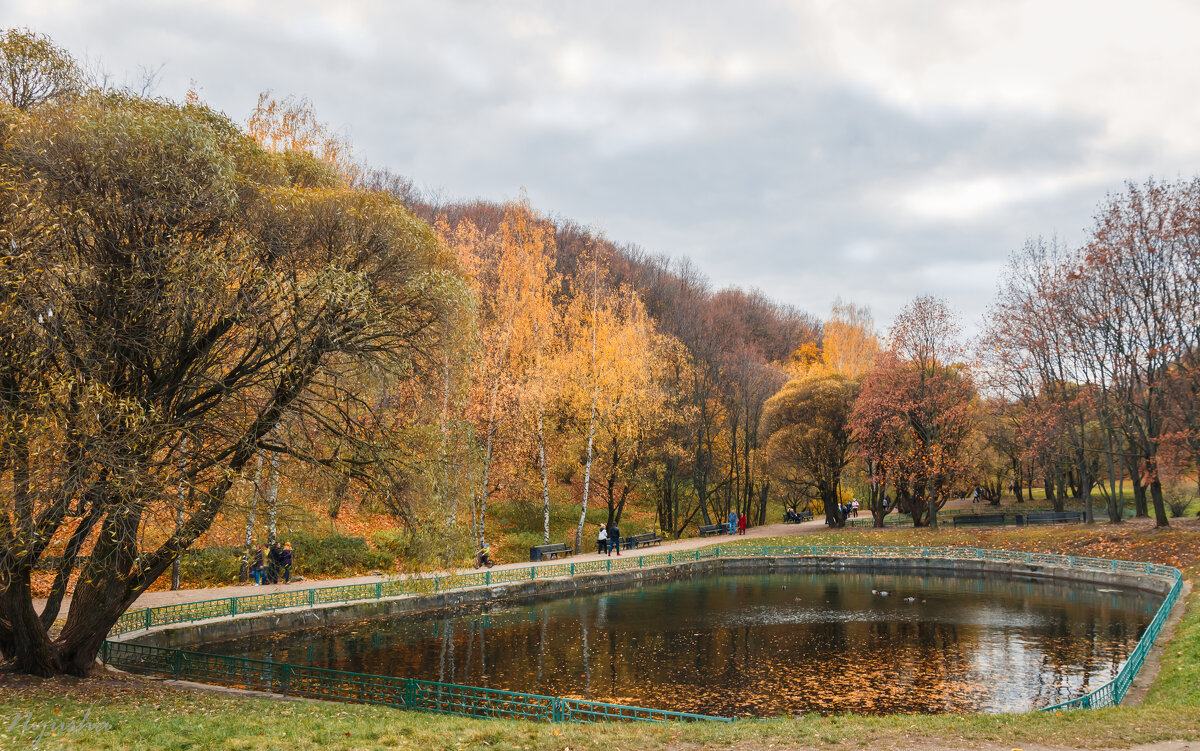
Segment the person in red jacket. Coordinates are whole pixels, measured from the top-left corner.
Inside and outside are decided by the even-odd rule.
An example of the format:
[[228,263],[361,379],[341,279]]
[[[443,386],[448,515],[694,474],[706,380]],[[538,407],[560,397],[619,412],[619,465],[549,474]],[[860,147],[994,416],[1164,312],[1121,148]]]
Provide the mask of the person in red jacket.
[[741,513],[738,517],[738,530],[740,535],[745,535],[747,527],[747,518],[745,514]]

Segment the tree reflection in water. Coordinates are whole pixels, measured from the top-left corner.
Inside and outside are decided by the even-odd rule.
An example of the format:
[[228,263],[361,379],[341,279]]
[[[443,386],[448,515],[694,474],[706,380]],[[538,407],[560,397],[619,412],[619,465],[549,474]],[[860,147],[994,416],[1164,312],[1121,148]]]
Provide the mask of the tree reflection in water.
[[312,629],[206,646],[204,650],[327,667],[719,715],[772,716],[812,712],[911,713],[1026,710],[1076,696],[1114,676],[1150,620],[1158,603],[1153,595],[1042,581],[899,575],[792,573],[691,578],[578,597],[488,609],[466,609],[416,618],[374,620],[327,629]]

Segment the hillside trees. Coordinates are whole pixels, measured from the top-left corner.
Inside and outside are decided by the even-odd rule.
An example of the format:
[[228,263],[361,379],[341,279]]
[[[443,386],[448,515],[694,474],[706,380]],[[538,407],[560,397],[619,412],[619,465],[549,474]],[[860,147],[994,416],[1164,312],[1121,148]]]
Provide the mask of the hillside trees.
[[[271,434],[284,420],[330,436],[349,435],[346,404],[370,416],[371,397],[360,390],[366,373],[397,384],[436,374],[438,344],[452,332],[443,325],[464,296],[456,266],[427,228],[386,195],[347,189],[295,154],[286,159],[265,153],[226,119],[206,109],[115,95],[97,95],[5,116],[6,136],[0,158],[5,196],[0,398],[0,470],[12,488],[0,518],[0,652],[20,671],[42,674],[85,672],[115,619],[226,509],[231,489],[260,449],[315,466],[328,466],[331,457],[273,440]],[[30,582],[33,565],[52,548],[64,551],[67,568],[85,540],[90,546],[62,632],[51,640],[47,630],[58,613],[34,611]],[[377,445],[369,462],[353,463],[356,473],[383,486],[406,458],[402,446]]]
[[[1104,492],[1110,521],[1121,519],[1121,494],[1116,487],[1127,475],[1133,483],[1139,514],[1149,491],[1158,527],[1169,524],[1162,500],[1163,449],[1188,445],[1195,463],[1197,414],[1195,358],[1200,338],[1200,179],[1186,182],[1130,184],[1102,204],[1089,243],[1074,251],[1032,242],[1012,260],[988,331],[988,342],[997,353],[1006,386],[1019,393],[1041,415],[1042,461],[1047,473],[1047,493],[1060,507],[1065,488],[1072,486],[1090,508],[1090,492],[1103,470],[1108,482]],[[1056,449],[1045,434],[1064,437],[1068,446]],[[1073,467],[1065,471],[1063,456]]]

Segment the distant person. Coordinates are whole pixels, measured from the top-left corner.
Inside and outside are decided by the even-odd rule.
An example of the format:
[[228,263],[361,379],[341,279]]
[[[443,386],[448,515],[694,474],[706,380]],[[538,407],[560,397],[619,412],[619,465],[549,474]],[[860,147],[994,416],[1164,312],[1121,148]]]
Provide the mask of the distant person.
[[260,585],[264,584],[266,547],[265,545],[260,545],[255,552],[253,560],[249,568],[249,572],[255,585]]
[[608,555],[612,555],[614,548],[619,558],[620,554],[620,531],[618,526],[615,522],[610,524],[608,530]]
[[745,514],[741,513],[738,517],[738,530],[739,534],[744,535],[746,534],[747,524],[747,518]]
[[859,503],[855,497],[851,503],[851,508],[853,516],[856,518],[858,517],[858,512],[860,507]]
[[605,554],[607,551],[607,529],[606,525],[601,525],[599,531],[597,539],[597,554]]
[[285,584],[290,583],[290,576],[293,559],[293,551],[290,541],[284,544],[279,556],[281,573]]
[[278,542],[270,544],[267,555],[266,580],[266,584],[276,584],[278,581],[280,566],[280,558],[282,550]]
[[731,536],[736,533],[738,517],[737,512],[733,510],[730,510],[728,518],[728,532]]
[[490,547],[489,543],[485,542],[476,555],[476,566],[482,568],[489,568],[494,565],[490,558]]

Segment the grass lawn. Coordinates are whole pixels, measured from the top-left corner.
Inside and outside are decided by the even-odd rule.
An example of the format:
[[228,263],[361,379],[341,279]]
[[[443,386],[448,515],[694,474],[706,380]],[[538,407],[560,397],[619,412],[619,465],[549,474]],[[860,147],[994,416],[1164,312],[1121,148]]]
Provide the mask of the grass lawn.
[[[1200,596],[1190,595],[1185,616],[1163,653],[1159,676],[1142,706],[1057,714],[960,715],[871,717],[847,715],[718,724],[601,726],[545,725],[446,717],[379,708],[309,702],[282,702],[185,690],[137,677],[104,675],[89,680],[0,677],[0,748],[28,748],[42,728],[37,723],[90,722],[90,729],[49,726],[37,748],[118,749],[232,749],[403,748],[434,749],[484,748],[529,750],[600,749],[835,747],[969,748],[984,744],[1014,748],[1034,744],[1087,748],[1112,748],[1159,741],[1200,739]],[[905,529],[840,531],[804,538],[810,543],[962,545],[1145,560],[1179,566],[1193,584],[1200,579],[1200,524],[1177,525],[1166,531],[1129,523],[1115,526],[930,531]]]

